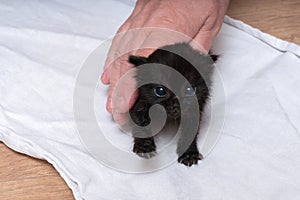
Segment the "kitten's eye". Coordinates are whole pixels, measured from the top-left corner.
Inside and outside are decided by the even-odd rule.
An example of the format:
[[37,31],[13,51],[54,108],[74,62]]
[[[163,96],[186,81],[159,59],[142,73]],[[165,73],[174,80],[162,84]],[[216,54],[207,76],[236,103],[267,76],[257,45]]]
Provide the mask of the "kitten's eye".
[[185,91],[185,95],[187,96],[191,96],[195,95],[196,89],[195,87],[187,87]]
[[160,86],[158,88],[157,86],[154,90],[155,95],[159,97],[164,97],[168,94],[167,93],[164,87]]

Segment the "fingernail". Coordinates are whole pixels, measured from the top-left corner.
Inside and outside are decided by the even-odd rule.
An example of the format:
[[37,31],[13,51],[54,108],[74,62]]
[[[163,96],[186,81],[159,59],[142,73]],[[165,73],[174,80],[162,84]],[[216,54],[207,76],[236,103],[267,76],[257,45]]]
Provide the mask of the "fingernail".
[[108,84],[107,75],[106,77],[105,71],[104,71],[101,76],[100,80],[103,82],[101,83]]

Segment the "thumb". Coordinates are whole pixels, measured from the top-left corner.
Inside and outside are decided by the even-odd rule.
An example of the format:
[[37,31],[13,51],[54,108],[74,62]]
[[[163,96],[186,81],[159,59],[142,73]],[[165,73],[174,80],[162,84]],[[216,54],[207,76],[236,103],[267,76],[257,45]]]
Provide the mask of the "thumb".
[[[138,94],[137,95],[136,88],[136,81],[135,79],[136,71],[134,68],[130,69],[123,67],[121,70],[122,78],[121,76],[119,81],[118,79],[118,85],[115,89],[114,93],[114,97],[112,97],[113,101],[113,107],[119,113],[125,113],[129,111],[129,110],[135,102],[136,99]],[[133,55],[144,57],[148,57],[154,50],[152,49],[142,49],[137,51],[132,54]]]

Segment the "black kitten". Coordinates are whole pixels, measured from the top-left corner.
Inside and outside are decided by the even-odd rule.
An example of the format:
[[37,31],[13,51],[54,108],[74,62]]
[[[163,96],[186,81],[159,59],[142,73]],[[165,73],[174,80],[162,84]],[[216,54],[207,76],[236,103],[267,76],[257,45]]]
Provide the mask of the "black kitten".
[[[198,52],[185,43],[171,45],[165,46],[158,49],[147,58],[143,57],[130,56],[128,61],[136,66],[147,64],[152,64],[146,67],[154,70],[143,71],[138,69],[136,77],[137,83],[144,83],[152,77],[157,81],[146,84],[138,88],[138,96],[135,103],[129,112],[134,123],[138,125],[133,127],[132,133],[134,138],[134,143],[133,152],[144,158],[149,158],[155,155],[156,147],[153,136],[150,128],[146,126],[150,124],[149,109],[156,104],[162,105],[165,109],[167,114],[167,123],[174,123],[179,125],[182,117],[188,118],[192,123],[196,119],[200,120],[202,111],[209,96],[209,87],[211,83],[211,76],[213,69],[213,65],[218,56],[210,54],[205,55]],[[181,134],[178,142],[177,151],[179,157],[178,162],[188,166],[195,164],[204,157],[198,151],[196,142],[199,125],[198,122],[196,129],[191,129],[192,125],[187,124],[184,130]],[[163,70],[161,71],[154,68],[159,64],[167,65],[181,74],[190,84],[178,85],[178,81],[174,77],[174,73],[167,73]],[[191,99],[196,97],[199,113],[189,107]],[[182,110],[179,103],[180,98],[185,105],[185,110]],[[176,96],[170,88],[174,88],[178,88]],[[162,82],[167,83],[168,86],[160,84]],[[198,119],[196,117],[195,113],[198,113]]]

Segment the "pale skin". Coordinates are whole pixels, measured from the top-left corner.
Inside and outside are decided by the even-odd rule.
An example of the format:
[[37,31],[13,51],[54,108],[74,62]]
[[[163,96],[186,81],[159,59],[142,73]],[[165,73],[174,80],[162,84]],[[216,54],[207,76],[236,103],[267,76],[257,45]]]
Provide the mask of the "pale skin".
[[[127,122],[127,112],[134,103],[136,95],[136,91],[134,77],[124,83],[118,85],[118,91],[116,88],[118,82],[122,76],[133,67],[128,61],[128,55],[135,55],[148,57],[155,49],[164,45],[185,41],[190,42],[191,46],[204,53],[208,53],[213,41],[220,29],[229,4],[229,0],[150,0],[137,0],[134,10],[129,17],[118,30],[110,48],[101,80],[103,84],[110,85],[106,106],[107,111],[112,114],[115,122],[121,125]],[[150,27],[163,28],[178,32],[187,36],[192,41],[187,41],[183,38],[161,33],[158,29],[147,31]],[[138,28],[148,28],[146,31],[138,31],[130,32],[130,30],[134,30]]]

